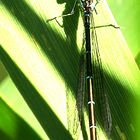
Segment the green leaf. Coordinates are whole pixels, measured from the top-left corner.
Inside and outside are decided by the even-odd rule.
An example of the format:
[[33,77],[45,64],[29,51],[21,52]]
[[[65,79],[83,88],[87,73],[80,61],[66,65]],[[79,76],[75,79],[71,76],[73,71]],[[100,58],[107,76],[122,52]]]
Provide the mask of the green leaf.
[[[87,114],[87,109],[84,110],[82,124],[82,128],[77,118],[78,118],[78,113],[76,109],[76,97],[78,88],[79,70],[79,64],[81,52],[83,36],[83,25],[82,20],[79,16],[78,7],[77,7],[74,15],[57,19],[59,22],[63,24],[63,28],[54,20],[46,23],[46,20],[59,15],[69,13],[73,5],[74,1],[66,2],[65,8],[61,1],[44,0],[35,2],[31,0],[27,2],[25,1],[13,0],[15,1],[2,0],[0,17],[1,25],[0,34],[1,36],[0,57],[7,70],[20,93],[28,105],[40,124],[43,130],[38,133],[42,139],[79,139],[89,139],[88,121]],[[120,30],[109,26],[106,27],[96,28],[98,43],[103,70],[104,79],[101,81],[104,86],[104,91],[108,97],[113,123],[111,137],[113,140],[118,139],[138,139],[139,137],[137,131],[139,127],[139,121],[137,110],[139,109],[140,77],[139,70],[132,55],[129,50]],[[97,6],[98,15],[94,14],[95,26],[105,25],[111,24],[116,25],[116,23],[105,1],[101,1]],[[99,139],[104,139],[103,132],[100,128],[101,127],[99,122],[97,122],[97,131]],[[95,64],[92,68],[98,68]],[[44,138],[44,130],[47,136]],[[96,104],[98,105],[99,101],[97,99]],[[37,131],[37,127],[33,129]],[[32,127],[34,126],[28,122]]]
[[22,117],[20,117],[15,113],[14,112],[0,97],[0,115],[1,113],[0,120],[0,135],[1,139],[6,140],[15,140],[22,139],[20,140],[31,139],[39,140],[41,139],[25,121],[20,118]]
[[140,43],[139,39],[140,37],[139,31],[140,33],[139,22],[140,24],[139,14],[140,10],[139,7],[140,1],[138,0],[133,1],[123,0],[122,1],[118,0],[114,1],[115,0],[107,0],[114,15],[117,21],[120,26],[123,33],[130,49],[134,57],[138,56]]

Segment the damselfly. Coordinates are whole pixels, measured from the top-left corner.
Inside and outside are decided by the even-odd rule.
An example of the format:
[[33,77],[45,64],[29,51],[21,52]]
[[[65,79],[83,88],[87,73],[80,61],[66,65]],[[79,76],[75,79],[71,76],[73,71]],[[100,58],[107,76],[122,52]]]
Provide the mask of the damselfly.
[[[59,17],[63,17],[73,15],[77,3],[79,3],[83,20],[85,32],[84,34],[85,42],[84,41],[85,47],[85,54],[86,70],[86,74],[85,78],[86,82],[86,89],[85,91],[88,96],[89,119],[90,139],[91,140],[97,140],[96,125],[95,104],[95,94],[96,96],[96,104],[99,104],[101,117],[103,121],[103,125],[107,135],[110,135],[112,124],[112,122],[110,110],[107,96],[105,92],[104,91],[104,87],[103,82],[104,78],[102,70],[102,64],[100,56],[99,49],[96,32],[96,28],[106,27],[111,26],[115,28],[119,28],[112,24],[99,26],[96,27],[94,23],[93,17],[93,13],[94,11],[97,15],[96,5],[97,6],[99,2],[99,0],[93,1],[95,0],[76,0],[72,9],[71,13],[65,15],[59,16]],[[54,17],[54,18],[47,20],[50,21],[55,19],[57,22],[57,19],[58,17]],[[92,59],[94,64],[92,66]],[[94,69],[91,68],[95,65]]]

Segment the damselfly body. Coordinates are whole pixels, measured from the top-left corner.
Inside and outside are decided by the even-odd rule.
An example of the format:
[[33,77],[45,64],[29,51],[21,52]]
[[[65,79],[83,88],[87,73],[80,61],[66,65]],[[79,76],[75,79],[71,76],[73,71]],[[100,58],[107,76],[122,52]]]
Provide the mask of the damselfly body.
[[[89,116],[89,120],[90,138],[92,140],[97,140],[96,127],[96,121],[95,108],[98,106],[93,104],[95,104],[95,95],[96,97],[96,104],[98,104],[100,112],[101,117],[103,124],[104,129],[108,136],[110,135],[112,124],[112,120],[109,105],[107,96],[105,92],[103,82],[104,84],[104,79],[102,65],[99,49],[97,37],[96,32],[96,27],[94,23],[93,14],[94,10],[97,15],[97,12],[96,7],[99,2],[98,0],[97,1],[89,0],[80,0],[80,4],[83,17],[84,26],[85,28],[85,36],[86,64],[86,91],[88,95]],[[112,24],[108,25],[99,26],[98,28],[103,27],[112,26]],[[92,68],[92,59],[93,61],[93,71]],[[114,24],[113,27],[115,27]],[[93,29],[90,28],[94,27],[93,28]]]
[[[75,10],[74,12],[77,2],[80,6],[81,12],[83,18],[84,30],[84,36],[85,42],[84,40],[85,52],[85,59],[86,67],[85,65],[86,73],[86,74],[83,73],[84,65],[82,71],[81,69],[81,73],[85,75],[85,79],[86,82],[81,82],[83,80],[80,80],[80,88],[81,86],[81,83],[86,85],[82,85],[84,87],[86,87],[85,94],[89,95],[88,96],[88,100],[89,120],[90,140],[97,140],[97,134],[96,127],[97,129],[96,123],[97,117],[95,111],[96,107],[98,104],[100,112],[99,110],[102,120],[104,129],[108,136],[110,135],[112,124],[111,114],[109,105],[107,95],[104,90],[104,79],[102,65],[101,58],[100,56],[98,42],[96,32],[96,28],[99,28],[111,26],[115,28],[120,28],[118,27],[117,27],[112,24],[107,25],[95,26],[93,17],[93,13],[94,11],[97,15],[96,5],[97,6],[99,2],[99,0],[76,0],[73,7],[71,12],[70,13],[65,15],[59,16],[60,17],[70,16],[74,14]],[[77,106],[81,109],[77,109],[81,111],[82,106],[79,102]],[[50,21],[55,19],[58,23],[57,18],[59,17],[54,17],[54,18],[47,20]],[[97,104],[96,106],[95,104],[95,100]],[[80,91],[77,95],[79,96]],[[81,96],[79,99],[82,100]],[[83,89],[82,92],[83,94]]]

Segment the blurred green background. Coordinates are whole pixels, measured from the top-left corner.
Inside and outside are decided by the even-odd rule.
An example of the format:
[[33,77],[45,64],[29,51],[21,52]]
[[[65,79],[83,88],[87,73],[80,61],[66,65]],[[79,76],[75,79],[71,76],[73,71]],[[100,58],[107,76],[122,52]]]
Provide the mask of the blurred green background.
[[138,0],[107,0],[113,14],[115,18],[118,23],[118,24],[121,28],[121,32],[122,31],[125,38],[132,53],[135,59],[139,66],[140,64],[140,26],[140,16],[139,18],[140,12],[140,1]]

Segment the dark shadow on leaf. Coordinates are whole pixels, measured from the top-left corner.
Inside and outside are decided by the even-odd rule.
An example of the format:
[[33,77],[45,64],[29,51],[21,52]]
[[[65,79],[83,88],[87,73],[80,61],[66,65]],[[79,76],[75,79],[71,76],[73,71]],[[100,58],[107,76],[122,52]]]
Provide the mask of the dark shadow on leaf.
[[8,75],[8,74],[5,69],[2,63],[1,62],[0,60],[0,84]]
[[[49,59],[52,64],[59,73],[63,78],[65,80],[66,86],[67,86],[71,89],[72,93],[76,95],[77,89],[77,78],[79,70],[79,69],[76,68],[79,66],[79,57],[80,57],[79,53],[77,49],[78,48],[76,44],[76,33],[79,13],[75,14],[75,15],[70,17],[66,17],[66,19],[70,19],[68,21],[64,20],[64,30],[67,36],[66,40],[57,32],[52,29],[49,23],[46,23],[43,21],[41,19],[24,1],[15,0],[13,1],[6,0],[2,0],[2,2],[7,9],[16,19],[22,26],[33,39],[39,44],[41,48]],[[71,22],[71,26],[70,28],[66,25],[66,21],[69,25]],[[70,9],[73,5],[72,0],[71,2],[72,6],[70,8],[70,3],[69,5]],[[58,44],[60,44],[59,46],[58,48]]]
[[[3,140],[13,140],[11,139],[18,140],[30,140],[28,139],[37,140],[41,140],[41,139],[33,129],[20,117],[3,101],[0,97],[0,119],[1,123],[0,128],[0,139]],[[9,129],[6,129],[1,126],[2,124],[6,126]],[[10,129],[14,131],[10,132],[9,131]],[[14,132],[16,133],[13,133]]]
[[[59,140],[66,139],[71,140],[72,138],[71,136],[64,126],[60,121],[55,114],[51,109],[49,106],[40,95],[38,92],[29,81],[21,71],[16,65],[5,51],[0,46],[0,57],[3,63],[7,69],[12,79],[14,79],[14,82],[25,100],[28,105],[31,109],[34,114],[40,123],[47,135],[51,140]],[[15,73],[19,75],[20,76],[16,77]],[[10,71],[9,69],[10,66]],[[28,93],[27,91],[28,88]]]
[[[61,34],[60,34],[52,29],[50,25],[41,20],[39,16],[24,2],[26,1],[15,0],[11,1],[7,0],[2,0],[2,2],[10,13],[14,16],[31,37],[36,40],[41,47],[41,48],[49,59],[51,63],[52,63],[63,78],[68,86],[75,92],[72,93],[75,93],[76,89],[76,84],[77,78],[78,71],[77,69],[78,65],[79,53],[77,49],[76,40],[75,42],[76,37],[77,21],[79,20],[76,20],[78,15],[74,15],[74,17],[71,21],[72,25],[70,29],[68,26],[65,30],[66,33],[70,32],[69,39],[64,39]],[[65,17],[68,18],[72,18],[70,17]],[[59,48],[58,44],[60,44]],[[68,27],[69,28],[69,32],[68,29]]]
[[[104,87],[104,92],[105,92],[108,98],[112,119],[112,125],[111,138],[114,140],[122,140],[122,138],[124,138],[132,140],[136,137],[136,133],[133,129],[133,127],[136,131],[136,118],[134,115],[134,108],[136,105],[136,100],[133,94],[132,95],[132,91],[128,90],[126,86],[125,88],[122,82],[121,84],[115,77],[113,77],[107,73],[103,72],[104,80],[101,81],[105,88]],[[97,113],[97,119],[101,127],[103,128],[103,122],[107,116],[104,115],[106,114],[101,114],[102,111],[100,110],[104,109],[104,102],[100,102],[101,99],[100,99],[101,93],[99,92],[96,93],[96,98],[95,103],[96,101],[96,106],[98,109],[96,113]],[[98,88],[101,83],[98,83],[98,87],[96,84],[95,88]],[[94,68],[97,69],[99,68],[95,66]],[[95,81],[97,80],[95,79],[94,79]]]

